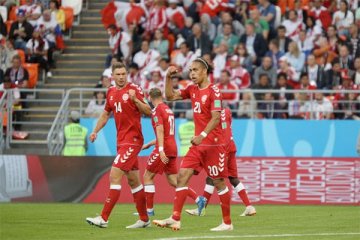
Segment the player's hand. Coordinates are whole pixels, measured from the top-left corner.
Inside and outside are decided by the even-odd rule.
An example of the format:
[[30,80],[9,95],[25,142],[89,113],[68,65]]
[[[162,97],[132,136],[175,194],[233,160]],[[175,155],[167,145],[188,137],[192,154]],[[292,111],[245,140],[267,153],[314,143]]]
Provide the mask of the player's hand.
[[166,164],[170,161],[169,160],[164,152],[163,151],[158,154],[160,154],[160,158],[163,163]]
[[92,132],[89,137],[90,142],[94,142],[95,141],[97,137],[97,133],[93,132]]
[[167,76],[165,77],[169,78],[176,74],[178,71],[178,69],[174,66],[170,66],[167,71]]
[[129,93],[130,98],[133,102],[135,100],[136,96],[135,90],[131,89],[130,88]]
[[200,135],[196,136],[194,136],[191,141],[192,144],[195,145],[200,145],[204,137]]
[[149,144],[145,144],[143,145],[141,150],[145,150],[149,148],[151,146]]

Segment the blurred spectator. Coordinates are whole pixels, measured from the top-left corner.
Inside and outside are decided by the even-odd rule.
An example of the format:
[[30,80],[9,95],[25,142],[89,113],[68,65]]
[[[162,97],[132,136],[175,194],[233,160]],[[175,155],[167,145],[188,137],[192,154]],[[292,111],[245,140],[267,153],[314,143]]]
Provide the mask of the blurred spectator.
[[314,0],[313,7],[314,8],[310,9],[309,16],[312,16],[316,19],[314,20],[318,20],[321,25],[325,30],[331,25],[332,19],[330,13],[327,8],[325,8],[322,4],[322,0]]
[[277,77],[277,82],[274,88],[279,90],[282,92],[274,94],[275,99],[277,99],[282,108],[287,108],[287,102],[294,98],[292,93],[285,93],[286,90],[292,90],[293,88],[288,84],[287,83],[287,75],[283,73],[280,73]]
[[313,41],[309,38],[307,36],[306,30],[301,30],[299,33],[299,40],[297,41],[298,47],[301,52],[305,54],[305,57],[307,57],[312,51],[314,47]]
[[110,66],[103,71],[102,76],[105,76],[111,79],[112,77],[112,66],[116,63],[118,63],[118,61],[116,57],[114,55],[111,59],[111,61]]
[[333,106],[330,100],[325,97],[324,97],[322,92],[316,92],[315,95],[315,99],[312,101],[307,103],[305,108],[307,113],[307,118],[318,120],[326,119],[330,119],[332,118],[333,110]]
[[336,25],[340,35],[345,34],[343,35],[348,35],[349,33],[349,29],[350,25],[354,22],[354,17],[353,13],[349,9],[348,2],[345,0],[341,0],[340,3],[339,10],[335,12],[333,16],[332,17],[332,24]]
[[211,53],[212,43],[207,35],[202,33],[201,27],[199,23],[195,23],[192,28],[192,33],[186,40],[191,51],[192,51],[198,55],[204,55],[210,53]]
[[169,59],[165,59],[163,58],[159,60],[159,69],[162,80],[163,79],[164,81],[167,73],[167,70],[170,65],[170,63]]
[[135,63],[131,63],[129,66],[128,82],[130,82],[142,87],[143,88],[144,88],[146,81],[147,81],[145,77],[140,73],[138,65]]
[[17,55],[15,55],[12,59],[12,66],[6,70],[5,75],[6,78],[7,76],[10,80],[12,85],[13,85],[19,88],[27,88],[28,86],[29,75],[28,71],[24,68],[22,66],[20,57]]
[[243,24],[245,24],[248,19],[249,13],[249,8],[250,2],[240,0],[236,0],[235,12],[234,19],[238,21]]
[[219,47],[217,49],[216,55],[213,61],[213,65],[214,69],[213,72],[215,80],[217,80],[220,78],[221,72],[221,71],[225,69],[228,55],[228,45],[225,43],[220,43]]
[[166,38],[168,34],[168,30],[166,13],[165,0],[155,0],[150,8],[149,14],[145,25],[145,36],[146,38],[150,38],[157,28],[158,29],[162,29],[165,37]]
[[352,92],[350,93],[346,93],[345,96],[344,101],[340,103],[339,104],[339,109],[342,111],[344,111],[343,116],[340,116],[341,119],[356,120],[360,120],[360,101],[356,93]]
[[267,51],[266,56],[271,58],[272,59],[272,63],[277,69],[279,66],[279,60],[283,55],[284,57],[285,53],[279,50],[279,41],[276,39],[272,39],[269,44],[269,51]]
[[113,56],[119,61],[123,61],[127,62],[130,61],[131,54],[132,48],[132,43],[130,35],[126,32],[117,29],[116,25],[109,25],[107,29],[109,36],[109,46],[112,52],[112,53],[107,56],[106,64],[105,65],[106,67],[110,67],[110,61]]
[[[231,109],[236,109],[237,107],[237,103],[239,100],[239,94],[238,89],[239,89],[235,82],[231,82],[230,79],[230,72],[227,70],[222,70],[221,73],[220,82],[216,85],[222,92],[222,100],[226,102],[228,107]],[[235,91],[237,92],[226,92],[226,90]],[[225,93],[224,91],[225,89]]]
[[285,73],[288,77],[288,84],[292,86],[294,89],[299,83],[299,74],[288,62],[288,60],[286,56],[283,56],[280,60],[279,64],[280,68],[277,71],[278,74],[283,73]]
[[259,83],[260,76],[264,74],[266,74],[270,79],[270,83],[271,85],[275,85],[277,77],[277,71],[275,66],[273,66],[272,61],[273,60],[269,57],[265,57],[262,59],[262,63],[261,66],[257,67],[254,72],[253,78],[253,82],[255,83]]
[[18,54],[17,50],[14,49],[12,41],[8,40],[7,39],[5,45],[1,45],[0,43],[0,69],[2,69],[5,73],[6,69],[10,68],[12,64],[12,60],[15,55],[19,55]]
[[301,30],[305,29],[305,25],[301,19],[299,20],[297,11],[293,10],[292,10],[288,12],[288,19],[284,20],[282,23],[282,24],[286,29],[286,37],[288,37],[294,41],[297,41],[299,37],[299,34]]
[[295,43],[294,41],[289,44],[289,50],[285,55],[289,64],[293,67],[294,67],[295,71],[299,73],[303,70],[305,62],[305,54],[300,51],[296,42]]
[[239,61],[240,65],[248,71],[248,73],[253,73],[253,67],[252,58],[248,53],[246,47],[247,46],[243,43],[239,43],[238,47],[236,52],[239,57]]
[[329,26],[326,33],[329,45],[331,46],[331,51],[337,52],[338,50],[338,44],[339,40],[336,27],[334,25],[330,25],[332,26]]
[[239,37],[243,35],[245,31],[244,26],[238,21],[233,19],[231,14],[229,12],[223,11],[225,12],[221,12],[220,18],[221,16],[221,22],[217,27],[217,36],[223,34],[224,26],[224,24],[231,24],[233,33],[237,36],[239,36]]
[[158,66],[158,62],[160,59],[160,55],[158,51],[149,48],[149,41],[145,40],[144,40],[141,45],[141,51],[137,52],[134,57],[133,60],[139,67],[139,69],[141,73],[146,75],[147,74],[157,66]]
[[[250,87],[255,90],[264,90],[273,89],[269,81],[269,78],[267,74],[261,74],[259,77],[259,83],[255,84],[254,84]],[[263,100],[264,98],[264,94],[263,92],[261,93],[255,93],[254,95],[256,100]]]
[[26,52],[29,58],[28,62],[33,63],[37,63],[39,64],[41,68],[45,70],[47,74],[47,77],[52,77],[52,73],[51,73],[49,64],[47,58],[48,55],[47,52],[49,49],[49,45],[47,41],[40,35],[40,31],[36,29],[33,33],[33,37],[27,42],[26,47],[27,48]]
[[63,155],[66,156],[85,156],[86,154],[87,144],[87,140],[86,140],[88,129],[80,125],[80,118],[81,116],[79,112],[75,111],[71,111],[70,116],[70,118],[71,122],[67,124],[64,128],[64,137],[65,142],[63,151]]
[[234,47],[238,44],[239,40],[239,38],[235,35],[232,32],[232,25],[227,23],[226,23],[224,24],[223,25],[223,33],[217,36],[214,41],[214,51],[217,52],[217,49],[221,43],[226,43],[228,47],[228,54],[230,54],[230,55],[234,53]]
[[6,20],[3,20],[2,16],[0,14],[0,43],[1,41],[1,40],[6,38],[7,36],[7,29],[5,23]]
[[280,119],[285,117],[285,112],[288,112],[283,110],[278,102],[276,102],[274,97],[273,93],[265,93],[263,100],[263,101],[258,104],[258,118],[263,119],[263,118],[268,119]]
[[259,10],[261,14],[262,19],[263,19],[268,22],[270,27],[273,29],[274,29],[275,25],[276,11],[275,6],[272,4],[271,4],[269,0],[258,0],[259,5],[257,7]]
[[288,51],[288,47],[291,41],[291,39],[287,37],[286,36],[286,28],[283,26],[279,26],[277,29],[277,39],[279,42],[279,50],[285,53]]
[[250,90],[243,92],[242,97],[242,98],[239,102],[239,107],[237,113],[238,118],[250,118],[252,119],[256,117],[256,113],[257,107],[256,109],[257,104],[254,95],[251,90]]
[[254,24],[250,23],[246,23],[246,34],[242,35],[240,39],[240,42],[246,45],[247,50],[250,56],[252,56],[254,64],[255,62],[258,66],[261,62],[261,58],[264,57],[267,50],[267,44],[265,40],[261,34],[259,34],[255,33],[255,28]]
[[25,15],[25,11],[21,9],[19,9],[17,15],[17,21],[13,22],[10,29],[9,34],[9,39],[14,41],[15,50],[16,49],[21,49],[25,51],[26,51],[26,44],[31,37],[34,29],[32,25],[28,22],[26,20]]
[[339,51],[339,57],[340,65],[342,69],[348,69],[353,70],[354,68],[353,60],[350,54],[349,55],[349,50],[347,46],[345,45],[341,45]]
[[59,31],[59,27],[55,18],[52,18],[51,12],[50,10],[46,10],[42,13],[44,14],[39,18],[38,23],[38,28],[39,28],[41,32],[41,36],[48,42],[49,48],[47,54],[47,59],[51,67],[55,66],[55,64],[53,60],[53,53],[56,47],[56,37],[55,35],[56,31]]
[[161,76],[161,74],[159,68],[155,68],[150,72],[151,80],[145,82],[145,86],[143,88],[148,91],[153,88],[165,89],[164,88],[164,81]]
[[315,56],[311,54],[307,57],[307,63],[304,68],[304,72],[307,73],[310,83],[310,84],[315,86],[319,89],[327,89],[326,82],[327,82],[326,79],[325,70],[323,66],[317,64],[315,60]]
[[190,17],[186,17],[185,22],[185,26],[180,32],[180,33],[185,40],[189,38],[192,34],[193,19]]
[[327,80],[326,85],[325,85],[327,89],[332,89],[337,86],[341,84],[342,80],[341,72],[341,68],[340,63],[338,58],[335,58],[332,62],[332,68],[328,70],[326,70],[325,75],[326,76],[325,79]]
[[298,20],[305,23],[305,21],[308,15],[308,6],[309,0],[295,0],[294,3],[294,9],[297,13],[298,17]]
[[211,41],[215,41],[214,40],[216,36],[216,28],[215,24],[212,23],[209,15],[207,14],[203,14],[200,19],[201,28],[204,35],[205,33]]
[[60,27],[62,31],[64,31],[66,30],[65,23],[65,14],[64,10],[60,9],[60,5],[61,5],[59,1],[55,0],[51,0],[49,5],[50,11],[51,9],[52,18],[56,20],[56,21]]
[[21,5],[19,9],[25,11],[25,15],[28,22],[34,27],[36,27],[37,23],[37,21],[40,17],[42,12],[41,9],[41,4],[36,2],[33,0],[26,0],[24,5]]
[[104,110],[105,103],[106,99],[106,95],[104,91],[95,91],[93,94],[93,99],[89,102],[87,107],[85,110],[85,114],[86,114],[90,117],[99,117]]
[[353,23],[350,27],[349,31],[350,37],[348,41],[348,45],[350,46],[350,51],[353,58],[356,58],[356,56],[360,57],[360,34],[358,26],[357,26],[354,24]]
[[251,81],[251,77],[249,73],[246,69],[241,66],[239,56],[235,55],[233,55],[230,59],[230,65],[228,69],[228,70],[230,74],[230,80],[237,85],[241,89],[250,87]]
[[337,58],[337,55],[335,51],[333,50],[326,37],[320,37],[319,40],[319,47],[316,47],[313,51],[313,53],[316,58],[316,60],[317,64],[322,65],[326,65],[327,63],[331,63],[336,56]]
[[11,7],[16,6],[17,2],[16,0],[0,0],[0,6],[5,6],[7,9],[9,13]]
[[359,87],[360,85],[360,56],[356,58],[354,62],[354,71],[352,73],[352,77],[354,84],[358,85]]
[[191,51],[190,50],[187,43],[185,42],[183,42],[180,46],[180,51],[173,60],[172,64],[176,65],[181,72],[187,73],[190,65],[193,60],[197,57],[199,57]]
[[310,82],[308,74],[306,72],[303,72],[302,74],[301,72],[300,79],[299,83],[301,83],[295,87],[296,89],[309,90],[315,90],[316,88],[316,86],[310,84]]
[[99,85],[103,87],[101,88],[106,88],[106,89],[110,87],[111,85],[111,79],[109,77],[105,76],[101,76],[100,80],[96,86],[97,87]]
[[151,42],[150,45],[150,49],[152,49],[156,50],[160,53],[160,57],[165,59],[169,59],[169,54],[168,56],[169,48],[169,41],[166,39],[164,39],[163,33],[162,29],[159,29],[155,30],[154,38]]
[[185,10],[184,10],[183,6],[180,6],[176,5],[180,2],[177,0],[169,0],[168,3],[169,3],[169,7],[166,8],[166,14],[168,21],[168,26],[172,33],[178,34],[180,30],[184,28],[186,16]]
[[294,99],[289,101],[288,108],[288,115],[290,119],[304,119],[306,112],[307,93],[301,93],[297,92],[295,93],[294,94]]
[[267,40],[269,36],[269,32],[270,30],[268,22],[265,20],[260,18],[260,13],[258,9],[256,8],[250,11],[250,19],[247,20],[246,23],[253,23],[255,27],[255,32],[259,34],[262,34],[265,40]]
[[312,16],[308,16],[305,23],[306,25],[306,29],[307,39],[308,39],[313,42],[313,44],[317,43],[318,40],[321,35],[322,35],[323,31],[321,27],[321,24],[317,24],[315,19],[316,18]]

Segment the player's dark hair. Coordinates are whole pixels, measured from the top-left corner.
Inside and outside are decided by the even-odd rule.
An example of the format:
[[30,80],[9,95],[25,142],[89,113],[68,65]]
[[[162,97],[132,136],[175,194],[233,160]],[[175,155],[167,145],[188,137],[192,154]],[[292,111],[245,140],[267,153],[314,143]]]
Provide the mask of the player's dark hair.
[[193,61],[196,62],[197,62],[202,64],[205,68],[207,70],[207,74],[210,74],[212,72],[212,68],[208,63],[207,61],[200,57],[197,58]]
[[125,68],[126,70],[126,68],[125,64],[121,62],[116,62],[118,63],[113,64],[112,69],[113,72],[117,69]]
[[162,93],[160,89],[158,88],[152,88],[151,90],[150,88],[149,95],[152,99],[154,99],[162,98]]

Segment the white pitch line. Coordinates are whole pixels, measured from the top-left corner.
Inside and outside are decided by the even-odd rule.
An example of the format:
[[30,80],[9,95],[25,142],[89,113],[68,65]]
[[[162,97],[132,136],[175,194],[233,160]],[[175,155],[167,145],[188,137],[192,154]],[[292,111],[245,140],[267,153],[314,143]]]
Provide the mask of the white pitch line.
[[196,236],[182,237],[162,238],[156,240],[177,240],[198,239],[212,239],[233,238],[238,238],[236,239],[245,238],[273,238],[290,237],[294,237],[315,236],[334,236],[355,235],[360,235],[360,232],[356,233],[323,233],[303,234],[283,234],[263,235],[232,235],[234,236],[228,235],[222,235],[202,236]]

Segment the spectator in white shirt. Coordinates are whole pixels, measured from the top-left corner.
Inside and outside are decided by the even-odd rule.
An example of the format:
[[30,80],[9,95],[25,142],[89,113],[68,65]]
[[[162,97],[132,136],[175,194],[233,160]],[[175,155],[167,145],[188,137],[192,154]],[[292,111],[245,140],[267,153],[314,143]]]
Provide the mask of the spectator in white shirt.
[[147,40],[143,40],[141,44],[141,50],[135,54],[134,59],[133,57],[133,62],[137,63],[139,67],[139,69],[141,73],[146,75],[150,73],[154,68],[158,66],[158,62],[160,59],[160,55],[158,51],[149,48],[149,41]]
[[132,41],[130,36],[127,32],[119,30],[118,29],[115,25],[109,25],[107,29],[109,36],[109,46],[111,50],[111,55],[110,53],[107,57],[106,64],[106,68],[110,66],[111,57],[114,56],[116,57],[118,61],[125,61],[127,64],[130,60],[132,49]]
[[228,47],[226,43],[221,43],[217,49],[217,52],[215,57],[213,61],[214,67],[213,75],[214,75],[215,80],[219,79],[221,75],[221,71],[225,69],[226,65],[228,51]]
[[338,11],[335,12],[332,19],[333,19],[332,24],[335,24],[338,30],[340,35],[345,34],[343,35],[348,35],[349,33],[349,29],[350,25],[354,22],[354,17],[353,13],[349,10],[348,2],[346,0],[342,0],[340,3],[340,7]]
[[106,99],[106,95],[104,91],[97,91],[93,93],[94,97],[92,100],[91,99],[85,111],[85,114],[89,115],[89,117],[99,117],[104,110],[105,103]]
[[19,9],[23,9],[25,12],[27,21],[33,26],[36,27],[37,23],[37,20],[40,18],[41,14],[41,4],[37,3],[34,3],[34,0],[26,0],[26,2],[23,6],[22,4]]
[[178,68],[184,72],[188,72],[188,69],[191,63],[194,59],[198,57],[198,56],[191,51],[190,50],[188,45],[187,42],[183,42],[180,46],[180,53],[177,54],[173,61],[173,65],[174,63]]
[[312,101],[307,103],[306,110],[310,115],[310,119],[322,120],[323,119],[331,119],[332,117],[333,110],[333,106],[330,100],[325,97],[324,97],[322,92],[319,92],[315,93],[315,100]]

